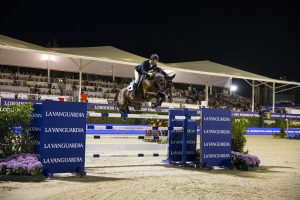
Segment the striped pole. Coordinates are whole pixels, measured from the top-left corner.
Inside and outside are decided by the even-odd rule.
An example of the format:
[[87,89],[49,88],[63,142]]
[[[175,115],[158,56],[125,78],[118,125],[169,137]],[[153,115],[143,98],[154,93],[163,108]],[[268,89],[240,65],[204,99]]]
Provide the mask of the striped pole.
[[89,125],[88,124],[87,129],[92,130],[159,130],[163,131],[172,130],[177,130],[179,131],[183,129],[183,127],[161,127],[143,126],[119,126],[115,125],[109,126],[93,125]]
[[163,154],[155,153],[149,154],[140,153],[136,154],[84,154],[87,156],[85,157],[94,158],[111,157],[166,157],[167,155],[168,154]]
[[108,151],[123,151],[125,150],[130,151],[128,150],[137,151],[141,151],[145,150],[154,151],[161,151],[159,150],[165,151],[167,148],[167,144],[160,144],[154,143],[144,144],[115,144],[117,143],[112,144],[108,144],[104,143],[106,144],[86,144],[86,152]]
[[94,139],[102,139],[106,138],[113,139],[142,139],[140,140],[147,139],[158,140],[162,140],[167,139],[167,136],[143,136],[145,135],[137,136],[118,136],[102,135],[94,135]]

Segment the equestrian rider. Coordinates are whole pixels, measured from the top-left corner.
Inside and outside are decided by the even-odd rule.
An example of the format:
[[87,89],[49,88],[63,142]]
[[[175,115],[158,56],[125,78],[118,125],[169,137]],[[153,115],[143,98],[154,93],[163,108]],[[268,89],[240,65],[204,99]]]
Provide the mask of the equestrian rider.
[[153,54],[149,57],[151,58],[148,60],[143,61],[141,64],[135,67],[135,80],[133,86],[133,90],[130,95],[130,99],[134,99],[137,90],[141,75],[145,75],[151,77],[152,77],[153,73],[148,72],[151,70],[152,70],[161,72],[164,76],[166,80],[167,79],[169,78],[166,72],[164,72],[161,68],[157,67],[157,64],[159,60],[159,56],[157,54]]

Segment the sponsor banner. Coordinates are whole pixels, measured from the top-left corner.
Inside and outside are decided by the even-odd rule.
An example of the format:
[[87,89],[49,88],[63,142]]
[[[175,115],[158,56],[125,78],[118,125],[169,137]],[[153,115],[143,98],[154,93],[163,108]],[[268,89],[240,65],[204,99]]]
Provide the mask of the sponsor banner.
[[265,128],[253,127],[249,127],[247,128],[246,129],[246,134],[249,135],[274,135],[272,134],[276,133],[280,132],[280,128]]
[[37,103],[41,103],[43,101],[38,100],[34,100],[22,99],[15,99],[5,98],[1,98],[1,105],[18,105],[26,103],[33,103],[33,104]]
[[87,103],[68,102],[46,101],[41,104],[41,112],[42,116],[41,120],[40,151],[40,156],[43,167],[44,173],[55,173],[78,172],[84,172],[85,152],[86,117],[87,107]]
[[[117,111],[120,109],[114,104],[100,104],[88,103],[88,110],[104,110]],[[146,112],[168,112],[168,109],[170,108],[164,107],[159,107],[155,108],[149,107],[143,107],[142,106],[141,111]],[[133,107],[129,107],[129,110],[134,111],[134,109]]]
[[298,114],[285,114],[285,119],[298,120],[300,120],[300,115]]
[[[300,120],[300,115],[298,114],[291,114],[275,113],[270,113],[270,118],[277,119],[287,119],[296,120]],[[240,112],[232,111],[232,117],[254,117],[258,118],[260,117],[258,113],[246,112]]]
[[89,110],[112,110],[117,111],[118,109],[118,107],[114,104],[100,104],[88,103],[87,108]]
[[31,124],[30,122],[29,132],[33,135],[34,145],[34,153],[39,154],[40,152],[40,137],[41,131],[42,113],[42,104],[34,104],[33,106],[33,110],[31,118]]
[[[293,108],[298,109],[300,108],[300,104],[295,104],[293,105],[289,103],[284,104],[280,103],[282,104],[275,104],[275,109],[286,108]],[[261,107],[263,108],[261,109],[268,110],[272,110],[272,105],[266,105]]]
[[[168,143],[169,141],[168,150],[168,157],[169,161],[172,161],[177,162],[182,160],[182,136],[184,132],[184,130],[169,130],[168,133]],[[169,109],[169,118],[168,125],[170,128],[175,127],[183,127],[184,120],[180,119],[174,119],[175,117],[173,116],[183,116],[184,114],[182,109],[180,110]]]
[[[196,153],[197,139],[197,124],[196,120],[187,119],[186,122],[186,129],[187,133],[186,134],[187,142],[186,161],[196,161],[196,157],[197,157]],[[186,116],[190,117],[191,116],[197,116],[197,111],[195,110],[193,111],[189,110],[188,112],[187,110]]]
[[296,135],[300,135],[300,128],[288,128],[290,129],[286,129],[284,130],[288,132],[288,136],[291,137],[295,137]]
[[260,117],[258,113],[254,112],[242,112],[232,111],[232,117],[253,117],[257,118]]
[[282,118],[285,119],[286,118],[286,114],[278,113],[270,113],[270,118],[274,118],[274,119],[278,118],[278,119]]
[[300,120],[300,115],[298,114],[290,114],[274,113],[270,113],[270,118],[279,119],[285,119],[296,120]]
[[200,130],[200,138],[201,150],[200,161],[201,165],[205,167],[220,166],[229,166],[231,161],[231,111],[224,109],[217,109],[201,108],[202,120],[202,126]]
[[197,129],[197,125],[195,120],[191,120],[187,119],[185,124],[185,120],[181,119],[175,119],[174,120],[175,116],[195,116],[197,115],[197,111],[189,111],[182,109],[170,109],[169,112],[169,121],[168,123],[170,128],[177,127],[183,127],[187,130],[185,134],[185,130],[169,130],[168,137],[169,141],[168,150],[168,160],[171,162],[179,162],[183,160],[183,148],[184,140],[186,140],[186,150],[185,148],[186,156],[186,160],[187,162],[191,162],[196,161],[196,147]]
[[[249,127],[247,128],[246,129],[246,134],[249,135],[272,135],[280,132],[280,128],[267,128],[253,127]],[[300,134],[300,129],[298,128],[288,128],[290,129],[285,128],[284,131],[289,133],[287,135],[292,137],[296,135],[296,134]]]
[[[31,104],[40,103],[44,101],[45,100],[33,100],[19,99],[1,98],[1,105],[10,105],[12,104],[17,105],[25,103],[33,103]],[[114,104],[100,104],[88,103],[87,108],[89,110],[106,110],[117,111],[119,110],[117,106]],[[168,112],[168,109],[170,108],[164,107],[159,107],[155,108],[149,107],[143,107],[142,106],[141,111],[148,112]],[[134,110],[133,106],[128,109],[133,110]]]

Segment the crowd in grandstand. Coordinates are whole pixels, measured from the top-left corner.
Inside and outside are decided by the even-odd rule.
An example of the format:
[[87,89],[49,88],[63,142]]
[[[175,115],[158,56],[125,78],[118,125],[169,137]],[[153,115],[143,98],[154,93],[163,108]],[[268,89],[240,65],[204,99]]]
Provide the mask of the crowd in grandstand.
[[[59,95],[72,96],[78,94],[79,85],[79,81],[73,77],[69,77],[51,78],[49,83],[47,76],[39,75],[32,73],[22,73],[2,72],[1,70],[0,75],[1,80],[0,85],[1,92],[10,92],[14,93],[15,98],[19,96],[19,93],[37,94],[37,98],[40,99],[40,95]],[[82,80],[81,92],[87,94],[89,98],[96,98],[113,99],[116,93],[122,88],[127,86],[129,81],[128,80],[123,83],[114,83],[103,80]],[[239,111],[250,111],[250,101],[243,97],[236,95],[228,95],[221,93],[214,92],[212,95],[209,95],[209,107],[220,108],[227,108]],[[197,90],[191,86],[185,89],[176,89],[174,86],[172,90],[172,96],[168,99],[175,103],[180,103],[199,104],[205,100],[205,92]],[[19,90],[21,88],[24,90]]]

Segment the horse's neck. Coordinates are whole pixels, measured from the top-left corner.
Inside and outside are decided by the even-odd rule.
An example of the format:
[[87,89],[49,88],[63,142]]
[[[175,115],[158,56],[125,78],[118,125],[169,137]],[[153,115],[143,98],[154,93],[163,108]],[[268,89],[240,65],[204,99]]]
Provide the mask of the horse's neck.
[[[147,91],[151,90],[151,88],[153,88],[155,90],[159,89],[157,90],[160,90],[161,89],[159,84],[158,83],[157,85],[155,80],[150,80],[145,78],[142,82],[142,84],[141,84],[143,89]],[[155,87],[155,86],[159,88],[154,88],[153,87]]]
[[144,77],[143,81],[142,79],[142,84],[141,84],[143,88],[147,87],[148,88],[152,86],[153,85],[153,81],[150,80]]

